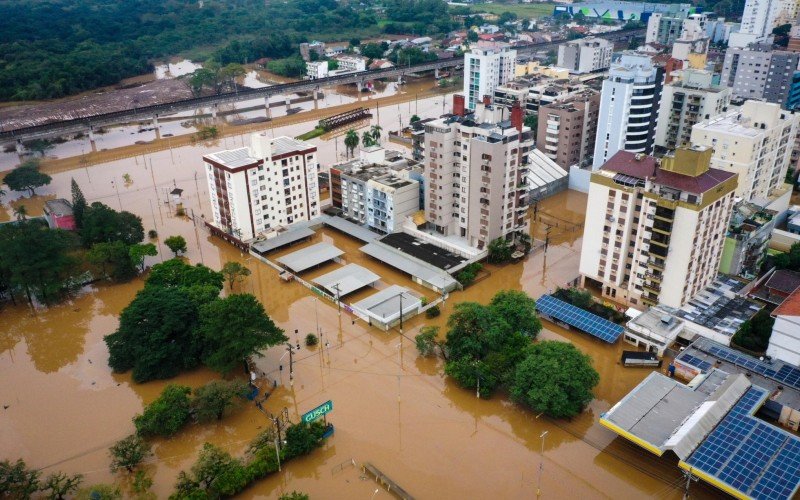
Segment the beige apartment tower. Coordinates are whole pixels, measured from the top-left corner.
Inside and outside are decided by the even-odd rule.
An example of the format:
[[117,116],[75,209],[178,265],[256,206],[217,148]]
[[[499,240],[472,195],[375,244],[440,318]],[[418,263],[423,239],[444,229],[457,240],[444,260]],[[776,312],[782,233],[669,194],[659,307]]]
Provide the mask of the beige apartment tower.
[[569,98],[562,102],[556,102],[539,107],[539,116],[536,147],[565,170],[569,170],[570,166],[580,164],[592,154],[595,141],[600,100],[600,93],[594,90],[588,89],[575,96]]
[[475,112],[464,116],[452,115],[425,124],[425,174],[426,178],[425,203],[426,220],[441,235],[463,238],[472,247],[483,249],[493,240],[501,237],[510,238],[521,232],[528,233],[526,174],[529,150],[534,146],[531,130],[522,125],[522,110],[517,104],[510,112],[501,106],[490,106],[478,102]]
[[718,270],[737,183],[737,174],[709,168],[712,150],[705,147],[681,148],[659,160],[651,156],[619,151],[591,176],[580,264],[580,273],[585,286],[592,284],[601,288],[603,295],[618,302],[638,307],[660,304],[677,308],[682,306],[713,281]]

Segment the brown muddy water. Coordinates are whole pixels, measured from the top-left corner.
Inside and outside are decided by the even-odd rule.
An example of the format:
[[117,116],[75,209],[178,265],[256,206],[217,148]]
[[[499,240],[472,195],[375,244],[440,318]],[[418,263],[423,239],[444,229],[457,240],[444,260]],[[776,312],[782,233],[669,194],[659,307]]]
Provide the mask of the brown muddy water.
[[[622,368],[618,361],[624,345],[610,346],[547,323],[541,338],[569,341],[591,355],[600,376],[595,399],[585,413],[571,421],[555,422],[514,405],[502,393],[485,401],[451,383],[443,374],[441,361],[417,357],[412,337],[427,323],[443,327],[454,303],[465,301],[487,302],[501,288],[521,289],[536,297],[577,277],[586,195],[566,191],[540,203],[534,234],[541,240],[550,225],[550,249],[528,257],[523,263],[488,268],[492,275],[464,291],[452,293],[434,321],[422,317],[406,322],[404,334],[373,329],[319,299],[297,283],[283,283],[272,269],[212,237],[189,219],[175,216],[175,205],[165,191],[181,186],[184,206],[198,217],[209,210],[200,156],[207,152],[242,144],[238,136],[216,144],[187,147],[58,174],[40,196],[68,196],[71,176],[79,182],[88,199],[139,213],[147,230],[155,227],[161,238],[181,233],[190,245],[186,258],[219,269],[227,260],[242,260],[254,272],[236,290],[254,293],[293,342],[320,328],[321,347],[303,350],[295,358],[294,387],[288,385],[288,360],[280,347],[268,351],[258,365],[281,384],[264,405],[274,414],[286,407],[292,419],[329,399],[335,404],[329,419],[336,427],[335,435],[313,454],[287,464],[280,473],[252,485],[239,498],[274,498],[292,489],[309,493],[312,498],[391,498],[352,463],[370,462],[417,498],[530,498],[535,496],[544,430],[544,472],[540,486],[543,498],[680,498],[683,482],[674,459],[658,459],[597,425],[597,418],[648,374],[649,370]],[[58,306],[36,310],[6,305],[0,311],[0,446],[0,458],[22,459],[47,473],[58,470],[86,475],[86,483],[126,481],[109,473],[107,447],[134,431],[131,419],[170,382],[198,386],[217,376],[203,369],[165,381],[134,385],[129,376],[110,373],[103,336],[115,330],[120,312],[143,285],[140,279],[127,284],[91,286]],[[174,438],[154,441],[155,456],[147,463],[158,498],[169,496],[178,472],[191,466],[204,442],[214,443],[241,455],[248,441],[270,423],[251,403],[218,424],[189,426]],[[328,240],[346,252],[345,260],[366,266],[382,277],[378,288],[398,283],[432,299],[435,294],[412,283],[407,277],[360,254],[358,242],[338,232],[323,229],[307,244]],[[406,122],[406,105],[381,111],[381,120]],[[330,164],[337,148],[318,139],[321,164]],[[693,482],[692,494],[701,498],[720,496],[716,490]],[[437,114],[442,97],[419,103],[419,108]],[[302,275],[308,279],[332,270],[341,264],[329,264]],[[149,265],[171,256],[160,243],[161,256],[149,259]],[[364,290],[344,299],[350,303],[372,293]],[[37,208],[42,203],[18,200]],[[293,129],[275,132],[296,135]],[[5,201],[6,219],[12,214]]]

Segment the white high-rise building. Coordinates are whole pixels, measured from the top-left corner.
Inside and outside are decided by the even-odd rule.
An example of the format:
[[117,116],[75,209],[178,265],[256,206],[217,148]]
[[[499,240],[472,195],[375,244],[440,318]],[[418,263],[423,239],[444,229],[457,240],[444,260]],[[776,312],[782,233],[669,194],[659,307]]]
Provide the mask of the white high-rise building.
[[660,304],[679,309],[715,279],[720,264],[727,229],[734,201],[736,174],[709,168],[711,149],[702,147],[680,148],[659,160],[651,156],[619,151],[600,169],[591,174],[579,270],[584,284],[600,288],[604,297],[639,307]]
[[797,131],[798,117],[791,112],[783,110],[776,104],[757,101],[746,101],[742,107],[711,119],[700,122],[693,127],[691,138],[692,144],[712,147],[714,151],[711,162],[713,168],[737,173],[739,177],[736,195],[750,201],[764,205],[778,188],[784,184],[786,173],[791,160],[791,152]]
[[221,151],[203,157],[208,185],[214,227],[242,242],[246,242],[262,234],[266,235],[277,228],[318,217],[320,213],[316,148],[313,144],[287,137],[272,138],[265,132],[252,134],[250,147]]
[[751,43],[764,42],[770,36],[775,25],[775,21],[779,14],[784,9],[783,5],[788,0],[746,0],[739,32],[731,35],[729,47],[746,47]]
[[651,152],[661,93],[662,71],[653,65],[650,56],[629,52],[623,54],[619,63],[611,67],[608,78],[603,82],[592,169],[597,170],[620,149],[636,153]]
[[559,45],[557,66],[568,69],[572,73],[585,73],[607,69],[611,63],[613,48],[613,44],[607,40],[590,37],[571,41]]
[[510,45],[505,43],[480,41],[470,52],[464,55],[464,92],[467,108],[474,111],[477,103],[482,101],[485,96],[493,96],[497,87],[513,80],[516,61],[516,51],[511,49]]

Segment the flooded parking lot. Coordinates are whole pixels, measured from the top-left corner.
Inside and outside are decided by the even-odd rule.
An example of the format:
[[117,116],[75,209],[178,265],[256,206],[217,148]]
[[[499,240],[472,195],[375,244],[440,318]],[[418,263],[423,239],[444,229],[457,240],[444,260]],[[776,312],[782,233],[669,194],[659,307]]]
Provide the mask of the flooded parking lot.
[[[537,240],[550,236],[550,247],[513,266],[486,266],[491,276],[463,291],[452,293],[435,320],[418,317],[406,322],[404,334],[371,328],[316,296],[299,284],[282,282],[276,271],[206,233],[199,224],[175,214],[175,206],[165,192],[176,186],[184,189],[183,204],[198,223],[209,209],[200,156],[208,152],[246,144],[246,137],[229,137],[212,144],[199,144],[55,174],[38,198],[10,201],[33,207],[29,212],[36,214],[43,196],[68,196],[71,177],[78,181],[88,199],[135,212],[142,217],[146,231],[154,227],[162,238],[181,233],[190,245],[185,258],[218,269],[228,260],[244,261],[253,274],[236,289],[254,293],[293,343],[319,327],[324,337],[317,349],[303,347],[295,359],[295,384],[290,387],[284,347],[272,348],[259,363],[280,385],[264,405],[273,414],[287,407],[292,419],[329,399],[335,403],[330,418],[337,431],[322,449],[286,465],[282,472],[255,484],[239,497],[273,498],[286,491],[305,491],[313,498],[369,498],[377,486],[351,463],[370,462],[418,498],[531,498],[535,493],[544,430],[544,472],[541,488],[543,498],[680,498],[684,481],[672,459],[658,459],[597,425],[597,417],[650,373],[648,369],[625,369],[618,363],[623,344],[612,346],[547,323],[541,337],[569,341],[591,355],[600,377],[596,397],[584,414],[570,421],[552,421],[513,405],[503,393],[484,401],[445,378],[440,360],[418,357],[412,339],[423,325],[444,326],[454,304],[463,301],[487,302],[499,289],[522,289],[535,298],[577,277],[586,196],[569,190],[539,203],[532,229]],[[167,381],[134,384],[129,376],[110,373],[103,336],[115,330],[120,312],[144,284],[140,278],[123,285],[94,284],[60,305],[34,311],[22,306],[3,305],[0,349],[0,419],[0,448],[3,458],[23,458],[33,467],[85,474],[87,483],[114,481],[108,469],[107,447],[133,431],[131,419],[170,382],[198,386],[217,376],[203,368]],[[251,403],[218,424],[192,425],[171,439],[154,441],[155,456],[146,467],[155,480],[154,491],[160,499],[170,494],[177,472],[192,465],[203,442],[213,442],[239,455],[251,438],[270,423]],[[381,276],[381,286],[398,283],[432,299],[434,292],[413,284],[408,277],[359,253],[360,242],[338,231],[325,229],[303,246],[326,240],[345,251],[345,261],[360,264]],[[393,121],[405,123],[410,115],[435,116],[445,101],[440,97],[380,110],[381,125],[388,131]],[[328,165],[344,149],[333,141],[316,140],[321,164]],[[718,491],[693,482],[692,495],[701,498],[717,497]],[[307,280],[333,270],[340,264],[327,264],[302,274]],[[297,135],[309,127],[299,123],[272,133]],[[345,300],[356,301],[375,291],[361,290]],[[171,255],[161,244],[161,256],[150,258],[149,265]],[[300,245],[270,255],[270,259],[297,249]],[[12,217],[8,202],[4,201],[5,218]],[[380,489],[374,498],[391,498]]]

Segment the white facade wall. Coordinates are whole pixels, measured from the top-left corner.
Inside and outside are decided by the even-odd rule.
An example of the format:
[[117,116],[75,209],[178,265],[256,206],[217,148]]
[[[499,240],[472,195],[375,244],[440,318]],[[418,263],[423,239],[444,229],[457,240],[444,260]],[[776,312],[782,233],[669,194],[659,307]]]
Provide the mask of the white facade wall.
[[775,359],[779,359],[794,366],[800,366],[800,316],[778,315],[776,317],[767,351],[767,355]]
[[781,4],[783,0],[746,0],[741,22],[740,33],[754,35],[760,39],[765,38],[771,34],[777,16],[781,8]]
[[508,44],[485,42],[478,42],[477,46],[464,55],[464,94],[467,108],[474,110],[477,103],[481,101],[484,96],[493,96],[495,88],[513,80],[516,62],[516,51],[511,49]]
[[307,74],[306,75],[308,79],[316,79],[325,78],[329,76],[328,65],[328,61],[311,61],[306,63]]

